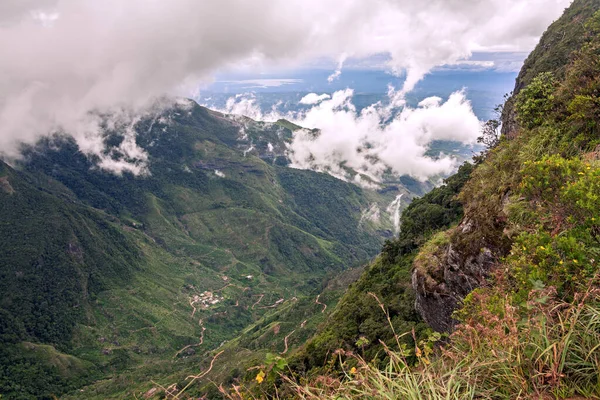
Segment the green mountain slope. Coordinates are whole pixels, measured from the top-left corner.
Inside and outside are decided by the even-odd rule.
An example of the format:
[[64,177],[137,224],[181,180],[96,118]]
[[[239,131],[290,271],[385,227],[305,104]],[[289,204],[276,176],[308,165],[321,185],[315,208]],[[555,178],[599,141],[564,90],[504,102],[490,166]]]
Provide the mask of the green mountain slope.
[[[374,392],[383,398],[511,399],[548,398],[565,399],[600,398],[600,326],[599,241],[600,201],[600,78],[600,1],[575,0],[565,14],[549,28],[524,66],[503,116],[505,136],[472,170],[468,179],[455,187],[453,206],[422,213],[418,224],[427,234],[419,236],[407,260],[406,235],[410,235],[412,225],[385,246],[379,259],[357,282],[372,282],[377,273],[390,278],[395,271],[405,271],[392,278],[393,296],[376,293],[380,299],[385,298],[383,310],[372,302],[373,312],[379,311],[378,322],[368,326],[370,332],[387,329],[387,337],[364,335],[368,341],[361,340],[363,326],[356,323],[370,319],[346,318],[351,301],[360,301],[378,286],[352,287],[313,342],[327,344],[329,339],[351,352],[336,352],[326,365],[318,344],[299,351],[296,382],[279,389],[306,399],[371,398]],[[396,311],[406,305],[405,291],[411,292],[410,306],[437,334],[411,327],[410,320]],[[387,345],[373,361],[371,338],[383,339]],[[411,221],[420,205],[416,200],[405,212],[403,221]],[[429,224],[437,213],[443,223]],[[412,287],[407,289],[410,270]],[[346,329],[347,339],[338,333]],[[460,180],[460,174],[447,180]],[[442,332],[449,335],[441,342]],[[437,193],[433,191],[422,200]]]
[[600,7],[600,3],[596,0],[579,0],[573,2],[561,17],[551,25],[542,36],[539,43],[526,60],[517,78],[512,97],[508,98],[504,106],[502,118],[502,133],[510,137],[517,132],[518,126],[514,105],[517,94],[538,75],[545,72],[552,72],[559,80],[565,77],[566,67],[572,60],[573,52],[581,48],[586,39],[586,30],[585,23],[595,12]]
[[[366,270],[356,283],[352,284],[320,332],[313,338],[295,355],[294,366],[298,371],[309,371],[313,374],[323,372],[319,367],[326,365],[328,356],[341,348],[347,351],[359,352],[368,359],[376,359],[383,354],[380,340],[388,344],[393,338],[393,333],[390,329],[385,314],[381,312],[377,299],[387,306],[389,316],[397,332],[408,332],[415,329],[419,336],[427,329],[414,308],[415,297],[411,284],[412,264],[418,248],[422,245],[437,231],[458,222],[462,216],[462,207],[455,198],[469,177],[472,168],[471,164],[464,164],[458,173],[447,180],[445,185],[434,189],[423,197],[412,202],[402,215],[402,231],[397,239],[387,241],[380,255]],[[402,342],[412,343],[412,337],[406,336]]]
[[[181,103],[135,123],[138,145],[148,152],[148,175],[111,174],[97,168],[98,159],[85,157],[71,139],[58,136],[28,148],[16,169],[0,163],[0,247],[1,338],[0,393],[9,398],[31,398],[63,393],[96,381],[94,385],[84,389],[86,398],[121,398],[154,379],[183,380],[205,360],[209,352],[228,341],[233,353],[246,354],[283,345],[283,340],[266,340],[247,331],[268,329],[269,318],[283,321],[291,327],[305,321],[306,330],[288,344],[293,347],[312,334],[324,315],[315,299],[324,288],[322,300],[335,304],[342,289],[327,289],[327,281],[340,272],[371,258],[394,227],[386,208],[402,193],[407,203],[414,194],[397,184],[378,192],[366,190],[324,174],[287,168],[284,149],[295,127],[284,122],[268,124],[222,115],[190,103]],[[105,141],[115,158],[127,132],[115,128],[106,132]],[[48,378],[28,387],[24,382],[38,373]],[[364,218],[369,210],[378,209],[377,217]]]

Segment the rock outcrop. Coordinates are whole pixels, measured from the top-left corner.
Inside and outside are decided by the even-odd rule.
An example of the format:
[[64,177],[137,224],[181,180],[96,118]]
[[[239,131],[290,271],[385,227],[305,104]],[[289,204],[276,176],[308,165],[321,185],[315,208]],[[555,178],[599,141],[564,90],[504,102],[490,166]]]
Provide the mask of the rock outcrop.
[[[484,284],[490,270],[494,263],[495,258],[491,249],[483,245],[478,252],[466,252],[451,241],[435,249],[429,249],[425,247],[415,261],[415,266],[412,276],[412,286],[416,293],[415,307],[417,311],[431,328],[439,332],[451,332],[455,324],[452,314],[460,305],[465,297],[474,289]],[[454,236],[471,233],[475,228],[472,221],[466,219],[456,228],[446,235]],[[428,250],[438,254],[427,254]]]

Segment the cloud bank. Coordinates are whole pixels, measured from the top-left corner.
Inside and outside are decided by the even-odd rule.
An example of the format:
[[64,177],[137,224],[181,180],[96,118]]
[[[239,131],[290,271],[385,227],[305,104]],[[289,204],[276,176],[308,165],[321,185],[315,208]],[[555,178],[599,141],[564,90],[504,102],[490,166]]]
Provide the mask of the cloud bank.
[[[19,143],[33,143],[42,136],[58,131],[73,135],[85,153],[102,155],[102,135],[96,115],[100,113],[117,113],[126,108],[130,114],[147,108],[157,96],[168,94],[184,94],[199,81],[209,79],[217,70],[233,65],[292,65],[308,59],[325,56],[338,59],[340,68],[345,57],[364,57],[385,52],[390,55],[388,67],[396,71],[406,70],[408,76],[403,91],[409,91],[433,67],[468,58],[472,51],[529,50],[547,25],[569,4],[569,0],[362,0],[252,0],[221,0],[217,2],[190,0],[5,0],[0,3],[0,53],[4,55],[0,63],[0,151],[5,158],[18,156]],[[143,153],[132,147],[134,162],[143,162]],[[129,163],[128,157],[111,160]],[[426,107],[415,114],[426,113]]]
[[391,102],[385,104],[376,103],[358,112],[352,101],[354,93],[351,89],[336,92],[331,96],[312,93],[301,99],[299,103],[313,105],[308,110],[283,114],[274,109],[267,114],[262,113],[254,95],[240,95],[230,98],[222,112],[247,116],[257,120],[272,121],[284,118],[307,129],[295,132],[288,155],[292,161],[292,167],[326,172],[343,179],[348,179],[347,167],[369,178],[360,184],[368,185],[370,180],[380,182],[384,174],[390,173],[396,176],[409,175],[424,181],[432,176],[450,174],[456,167],[456,159],[447,154],[433,159],[427,155],[431,142],[437,140],[457,141],[466,144],[475,144],[481,126],[464,91],[455,92],[445,101],[438,97],[431,97],[423,100],[414,108],[406,106],[401,93],[391,89],[388,95]]

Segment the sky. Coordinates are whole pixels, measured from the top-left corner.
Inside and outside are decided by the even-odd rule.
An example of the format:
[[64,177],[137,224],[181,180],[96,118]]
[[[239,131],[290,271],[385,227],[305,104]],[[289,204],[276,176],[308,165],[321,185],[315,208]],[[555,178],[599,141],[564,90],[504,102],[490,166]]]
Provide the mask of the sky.
[[[57,132],[72,135],[83,153],[99,155],[104,168],[119,173],[125,171],[139,173],[147,158],[145,151],[136,145],[133,127],[136,120],[156,108],[156,99],[165,95],[188,96],[224,71],[269,71],[319,65],[332,70],[327,78],[331,83],[340,78],[346,68],[378,68],[405,77],[402,86],[390,89],[390,103],[404,108],[404,97],[432,70],[442,68],[493,68],[512,70],[517,69],[523,56],[534,47],[543,31],[570,4],[570,0],[226,0],[213,1],[179,0],[4,0],[0,2],[0,93],[0,152],[5,160],[18,157],[21,143],[34,143],[41,137]],[[428,114],[435,122],[438,115],[452,118],[451,105],[473,121],[467,110],[468,100],[458,92],[452,99],[423,99],[424,104],[410,109],[413,115]],[[98,114],[112,114],[117,124],[129,130],[127,145],[118,152],[125,159],[116,159],[106,151]],[[404,121],[390,137],[415,137],[415,143],[423,147],[429,139],[448,134],[431,130],[440,128],[440,122],[409,124]],[[361,124],[358,140],[364,144],[386,130],[380,124],[390,110],[374,105],[377,111],[369,116],[355,115],[354,128]],[[399,171],[424,176],[444,168],[440,163],[436,168],[416,162],[416,170],[399,167]],[[342,111],[350,106],[349,92],[343,90],[337,97],[345,105],[341,108],[327,100],[313,105],[322,108],[329,106]],[[475,124],[469,124],[470,133],[456,132],[456,139],[473,140]],[[347,126],[332,128],[332,135],[343,135]],[[406,146],[406,152],[419,150],[400,140],[398,146]],[[332,120],[311,121],[312,125],[329,125]],[[126,159],[138,160],[129,168]],[[340,152],[333,147],[328,157]],[[343,138],[327,143],[345,143]],[[312,116],[298,116],[300,122]]]
[[[290,66],[279,67],[275,65],[262,64],[254,65],[247,65],[243,64],[229,66],[219,71],[222,80],[238,76],[251,76],[256,79],[261,76],[279,76],[300,74],[304,72],[322,70],[329,71],[329,83],[340,77],[343,71],[382,71],[395,72],[390,66],[393,61],[389,52],[361,57],[346,57],[340,67],[340,61],[330,57],[322,57],[306,60]],[[517,49],[502,51],[475,51],[465,58],[437,65],[430,69],[430,72],[441,71],[493,71],[502,73],[519,72],[529,52]],[[402,69],[399,70],[399,75],[402,75]]]

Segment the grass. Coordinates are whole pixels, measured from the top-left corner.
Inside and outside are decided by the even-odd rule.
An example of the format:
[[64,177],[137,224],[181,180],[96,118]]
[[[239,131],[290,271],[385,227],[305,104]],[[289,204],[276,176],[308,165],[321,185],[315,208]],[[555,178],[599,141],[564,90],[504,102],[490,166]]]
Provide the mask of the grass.
[[[600,398],[600,293],[597,277],[580,291],[572,302],[565,302],[559,299],[552,287],[533,292],[529,301],[530,312],[524,317],[508,302],[502,302],[501,317],[498,309],[488,310],[485,305],[491,300],[483,293],[476,293],[470,301],[484,307],[463,321],[452,336],[450,342],[436,344],[436,336],[410,347],[402,343],[402,336],[415,336],[413,331],[397,337],[390,346],[382,343],[388,362],[383,366],[369,361],[357,353],[341,349],[332,353],[330,361],[338,366],[336,375],[331,373],[309,378],[299,378],[288,372],[278,373],[283,383],[271,397],[278,399],[337,400],[344,399],[487,399],[491,400],[516,399],[549,399]],[[252,385],[233,386],[228,389],[219,388],[223,398],[233,400],[266,398],[268,383],[260,381]],[[396,334],[386,308],[375,298],[388,321],[388,328]]]
[[[582,290],[570,304],[553,297],[552,287],[531,294],[529,304],[532,309],[525,319],[506,301],[501,318],[488,310],[481,311],[463,322],[452,336],[450,343],[433,348],[431,342],[422,342],[409,350],[404,345],[393,350],[385,346],[389,362],[384,368],[371,364],[358,355],[339,350],[335,356],[342,372],[337,376],[320,376],[307,382],[286,378],[291,390],[279,398],[322,399],[491,399],[536,399],[547,398],[564,399],[580,396],[587,398],[600,398],[600,290],[595,279]],[[416,366],[406,360],[415,354],[419,360]],[[483,295],[477,295],[477,302],[484,303],[489,300]],[[230,394],[229,399],[238,399]]]

